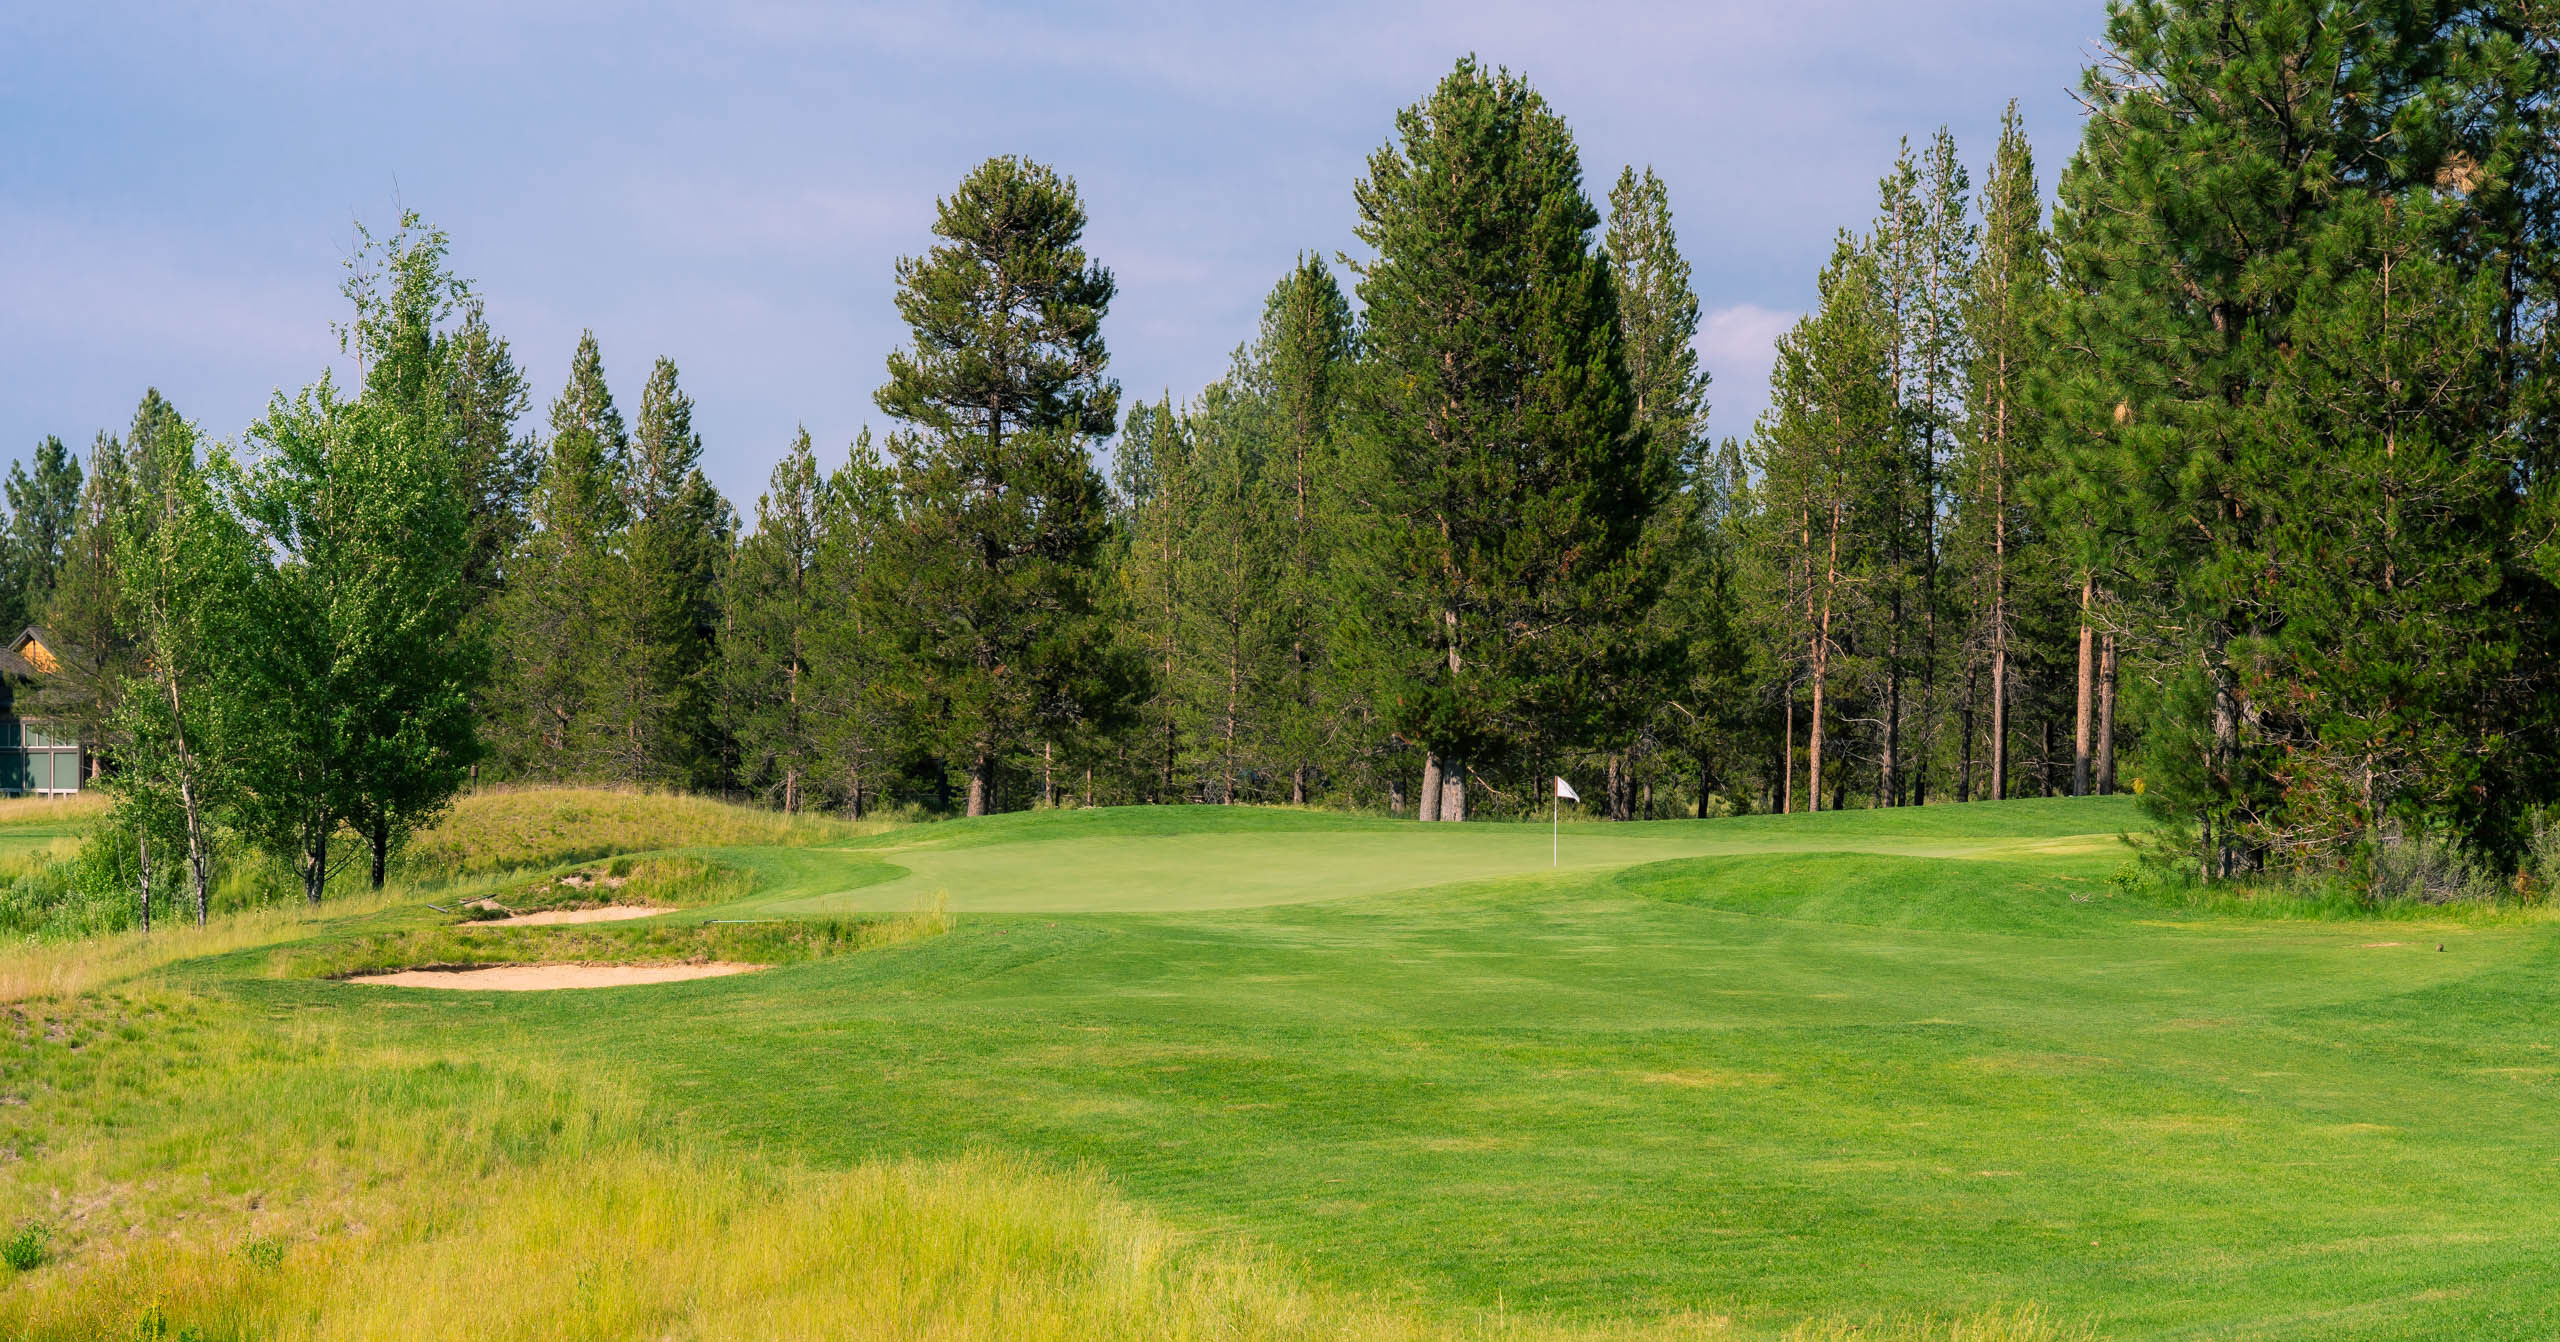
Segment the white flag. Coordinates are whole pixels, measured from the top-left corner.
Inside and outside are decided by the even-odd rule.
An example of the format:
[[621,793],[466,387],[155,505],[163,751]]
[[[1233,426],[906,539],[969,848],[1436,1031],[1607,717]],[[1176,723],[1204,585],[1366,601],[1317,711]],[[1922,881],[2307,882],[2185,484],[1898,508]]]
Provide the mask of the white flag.
[[1578,795],[1567,781],[1559,776],[1555,778],[1555,796],[1560,799],[1580,800]]

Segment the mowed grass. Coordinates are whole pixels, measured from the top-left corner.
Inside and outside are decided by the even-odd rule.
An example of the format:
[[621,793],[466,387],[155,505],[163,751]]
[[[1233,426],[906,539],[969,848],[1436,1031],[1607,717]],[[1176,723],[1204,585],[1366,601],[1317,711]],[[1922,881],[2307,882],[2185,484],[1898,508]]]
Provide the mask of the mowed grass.
[[[161,970],[165,990],[371,1055],[609,1081],[665,1138],[646,1158],[709,1162],[730,1179],[991,1179],[1091,1179],[1069,1219],[1128,1215],[1174,1244],[1148,1271],[1262,1282],[1193,1335],[1403,1335],[1514,1330],[1720,1336],[2038,1336],[2084,1328],[2109,1336],[2534,1337],[2560,1332],[2560,1138],[2551,1134],[2560,926],[2533,916],[2302,922],[2232,919],[2149,902],[2112,884],[2132,808],[2104,799],[1565,829],[1563,868],[1550,870],[1543,826],[1427,827],[1295,811],[1155,810],[1067,813],[682,849],[753,878],[753,894],[670,922],[908,910],[941,894],[958,916],[948,934],[725,980],[587,992],[506,994],[362,988],[272,973],[273,953],[246,949]],[[500,1243],[534,1209],[470,1205]],[[374,935],[414,914],[388,912],[324,938]],[[1004,1336],[1001,1311],[947,1332]],[[1022,1318],[1068,1307],[1026,1290]],[[37,1188],[42,1159],[7,1176]]]

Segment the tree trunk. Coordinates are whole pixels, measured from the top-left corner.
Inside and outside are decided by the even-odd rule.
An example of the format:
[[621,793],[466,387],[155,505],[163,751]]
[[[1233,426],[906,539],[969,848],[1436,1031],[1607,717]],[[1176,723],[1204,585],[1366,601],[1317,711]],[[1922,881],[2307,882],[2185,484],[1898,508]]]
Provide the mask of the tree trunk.
[[2094,587],[2093,574],[2084,571],[2079,632],[2076,691],[2074,760],[2072,796],[2088,796],[2090,791],[2094,687],[2095,673],[2094,632],[2089,619]]
[[1423,822],[1439,821],[1442,796],[1442,766],[1438,753],[1426,751],[1422,781],[1418,797],[1417,820]]
[[1623,771],[1623,753],[1613,753],[1607,757],[1604,790],[1607,801],[1607,815],[1611,821],[1625,821],[1627,817],[1624,797],[1626,781]]
[[152,897],[151,884],[151,862],[148,835],[137,829],[136,838],[139,873],[139,929],[146,937],[151,930]]
[[1303,762],[1293,767],[1291,801],[1292,805],[1305,806],[1307,797],[1307,778],[1308,768]]
[[2100,662],[2097,743],[2097,789],[2101,795],[2113,795],[2116,789],[2115,758],[2115,727],[2117,664],[2116,635],[2111,632],[2103,636]]
[[996,763],[991,752],[982,751],[974,758],[969,775],[966,816],[979,817],[989,814],[994,804],[995,773]]
[[311,839],[303,859],[303,877],[307,904],[316,907],[323,902],[327,877],[331,825],[322,824]]
[[384,886],[386,877],[389,830],[387,814],[377,813],[372,822],[369,835],[370,847],[370,889],[380,891]]
[[1388,782],[1390,809],[1391,816],[1400,817],[1404,814],[1405,800],[1400,777],[1390,775]]
[[1698,781],[1696,819],[1708,819],[1708,801],[1712,788],[1713,775],[1711,762],[1703,751],[1696,758]]
[[1794,716],[1795,704],[1792,684],[1787,689],[1784,713],[1784,733],[1779,760],[1781,781],[1780,794],[1780,814],[1793,814],[1793,802]]
[[1438,818],[1445,822],[1463,822],[1467,819],[1466,769],[1462,760],[1452,759],[1443,763],[1441,774],[1441,798]]
[[1960,804],[1970,802],[1972,795],[1972,776],[1975,762],[1974,743],[1979,675],[1968,659],[1964,700],[1960,715],[1960,766],[1956,781],[1956,801]]
[[1822,752],[1824,741],[1823,725],[1825,690],[1825,673],[1817,650],[1815,671],[1813,675],[1808,734],[1808,795],[1809,810],[1818,813],[1822,808]]
[[2007,648],[2004,639],[1995,644],[1992,661],[1991,682],[1991,729],[1988,790],[1989,798],[1996,801],[2008,799],[2009,749],[2008,711],[2009,697]]
[[1089,764],[1084,772],[1084,781],[1082,805],[1089,810],[1094,805],[1093,790],[1093,770]]
[[1902,711],[1901,627],[1904,617],[1898,595],[1893,605],[1888,636],[1886,694],[1881,731],[1880,761],[1877,780],[1877,804],[1881,807],[1897,806],[1900,801],[1902,784],[1899,755],[1899,728]]
[[1046,807],[1055,809],[1057,802],[1057,794],[1054,781],[1053,743],[1044,741],[1043,748],[1043,802]]
[[785,785],[783,793],[783,810],[785,814],[796,814],[798,807],[798,791],[797,786],[798,772],[795,766],[785,770]]

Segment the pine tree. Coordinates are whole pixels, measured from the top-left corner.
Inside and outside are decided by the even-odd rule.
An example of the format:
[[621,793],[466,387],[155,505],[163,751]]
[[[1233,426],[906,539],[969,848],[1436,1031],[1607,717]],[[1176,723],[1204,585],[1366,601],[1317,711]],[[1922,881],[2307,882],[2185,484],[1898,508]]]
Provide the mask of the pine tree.
[[1650,646],[1674,655],[1630,659],[1639,676],[1607,688],[1620,702],[1615,731],[1642,736],[1609,752],[1605,770],[1607,812],[1614,820],[1635,818],[1640,753],[1649,742],[1667,737],[1688,740],[1690,758],[1701,758],[1700,718],[1687,704],[1692,653],[1703,667],[1728,655],[1726,598],[1713,531],[1722,505],[1706,472],[1707,379],[1693,348],[1700,313],[1688,263],[1678,248],[1665,185],[1649,168],[1641,176],[1627,167],[1612,190],[1604,245],[1614,282],[1635,422],[1654,458],[1651,469],[1660,478],[1677,482],[1645,529],[1647,554],[1673,574],[1670,597],[1652,612],[1656,627],[1643,633]]
[[601,566],[603,580],[595,595],[594,651],[587,661],[589,716],[584,758],[607,777],[642,784],[704,787],[718,782],[720,751],[715,712],[718,581],[734,527],[731,511],[700,469],[701,440],[692,427],[692,401],[680,390],[673,361],[660,358],[644,388],[640,416],[618,483],[625,526]]
[[[2037,560],[2040,537],[2030,524],[2029,481],[2039,475],[2041,426],[2026,388],[2039,359],[2033,318],[2048,283],[2047,241],[2032,151],[2013,101],[2004,116],[2002,133],[1982,199],[1983,243],[1964,295],[1964,320],[1973,347],[1965,371],[1965,416],[1961,425],[1962,459],[1955,471],[1961,489],[1955,543],[1975,578],[1969,601],[1973,627],[1968,642],[1985,664],[1979,674],[1968,666],[1968,682],[1987,680],[1987,795],[1996,801],[2009,795],[2011,721],[2019,621],[2016,600],[2022,574],[2039,586],[2049,577]],[[1959,800],[1971,796],[1973,725],[1969,715],[1963,729],[1966,753],[1958,780]]]
[[1527,765],[1527,773],[1603,734],[1594,687],[1627,675],[1623,631],[1644,620],[1661,585],[1639,542],[1669,487],[1635,424],[1607,262],[1590,245],[1600,218],[1583,192],[1578,156],[1565,124],[1523,80],[1467,60],[1397,121],[1397,140],[1375,152],[1356,191],[1359,237],[1376,256],[1359,270],[1366,364],[1351,401],[1370,515],[1362,546],[1372,585],[1362,628],[1393,731],[1425,750],[1421,818],[1464,820],[1470,768]]
[[12,463],[6,480],[6,532],[0,544],[0,628],[7,637],[31,622],[50,600],[76,526],[83,478],[78,460],[58,438],[48,436],[32,454],[32,476],[22,463]]
[[1278,510],[1289,490],[1272,476],[1272,424],[1268,405],[1251,390],[1252,371],[1240,349],[1228,378],[1206,388],[1185,416],[1185,467],[1192,506],[1180,520],[1176,548],[1177,640],[1194,654],[1176,664],[1172,689],[1210,799],[1231,805],[1262,762],[1282,699],[1290,692],[1287,631],[1278,599],[1288,536]]
[[47,714],[73,722],[89,753],[91,778],[98,777],[113,742],[111,727],[121,706],[126,681],[136,665],[138,637],[118,561],[118,536],[128,510],[138,507],[136,479],[157,456],[158,444],[181,432],[193,436],[173,406],[154,388],[146,391],[123,439],[100,432],[93,445],[63,565],[50,598],[38,613],[52,635],[64,668],[39,687],[39,702]]
[[755,529],[740,540],[725,589],[726,607],[722,645],[730,735],[739,743],[742,783],[774,795],[784,812],[797,812],[819,758],[820,720],[809,672],[823,614],[817,568],[827,523],[824,489],[805,427],[771,474],[768,489],[757,501]]
[[542,457],[531,437],[517,438],[514,425],[530,404],[525,379],[515,365],[508,344],[489,329],[482,304],[474,300],[463,309],[460,327],[442,336],[438,356],[450,370],[451,415],[471,506],[473,539],[468,581],[485,602],[504,581],[506,565],[527,527],[526,504],[536,483]]
[[[1784,573],[1788,611],[1772,623],[1801,651],[1788,683],[1800,675],[1809,693],[1806,738],[1807,809],[1822,810],[1827,734],[1846,628],[1873,597],[1871,577],[1892,561],[1888,543],[1904,518],[1895,512],[1896,485],[1906,464],[1897,430],[1894,348],[1897,332],[1873,250],[1843,234],[1820,278],[1820,306],[1780,340],[1773,368],[1771,407],[1755,432],[1751,447],[1760,480],[1756,534],[1768,570]],[[1783,791],[1793,809],[1792,765]],[[1785,699],[1792,720],[1794,694]]]
[[1073,183],[1045,166],[1010,157],[987,160],[938,203],[934,231],[945,242],[898,265],[898,305],[914,344],[891,354],[877,404],[908,428],[890,440],[901,502],[884,558],[866,573],[866,603],[896,647],[939,752],[967,771],[969,815],[995,810],[1000,769],[1009,754],[1116,718],[1130,689],[1103,616],[1099,563],[1110,526],[1104,488],[1087,449],[1115,427],[1119,386],[1103,375],[1109,358],[1099,328],[1115,291],[1110,272],[1087,258],[1081,240],[1087,217]]
[[2551,745],[2534,704],[2550,692],[2552,588],[2520,564],[2518,464],[2540,451],[2517,414],[2532,378],[2513,357],[2550,324],[2508,265],[2482,263],[2484,252],[2520,263],[2536,246],[2511,202],[2551,190],[2548,147],[2511,133],[2522,122],[2472,115],[2549,73],[2485,31],[2503,21],[2449,8],[2371,15],[2334,0],[2243,0],[2239,3],[2118,3],[2111,12],[2108,58],[2083,83],[2093,116],[2063,184],[2047,443],[2063,465],[2057,506],[2073,512],[2073,561],[2159,614],[2146,636],[2145,796],[2191,831],[2207,879],[2278,865],[2347,863],[2416,834],[2512,852],[2526,809],[2552,794]]
[[1321,757],[1335,734],[1339,706],[1332,690],[1329,609],[1337,580],[1333,558],[1341,543],[1343,471],[1339,427],[1341,404],[1350,372],[1353,322],[1347,299],[1319,256],[1305,253],[1267,298],[1254,356],[1256,383],[1268,406],[1273,443],[1267,477],[1281,497],[1274,532],[1280,542],[1273,609],[1286,647],[1285,684],[1271,715],[1277,766],[1289,772],[1289,801],[1302,805],[1310,802]]
[[498,622],[501,664],[493,697],[497,746],[513,772],[537,777],[570,778],[586,771],[591,687],[596,678],[595,628],[611,581],[614,555],[628,518],[620,483],[628,450],[627,432],[607,386],[597,343],[589,331],[582,335],[572,360],[570,378],[550,410],[551,429],[530,510],[530,526],[512,562]]
[[1141,402],[1129,411],[1115,454],[1115,490],[1123,518],[1116,598],[1129,650],[1147,673],[1146,688],[1136,711],[1145,739],[1140,747],[1142,794],[1158,804],[1174,803],[1182,749],[1181,683],[1188,671],[1187,649],[1182,639],[1181,555],[1189,520],[1197,509],[1190,467],[1188,430],[1167,394],[1154,406]]
[[820,516],[811,580],[818,608],[811,632],[809,691],[818,724],[816,751],[849,813],[858,820],[875,798],[886,801],[892,775],[915,736],[916,704],[900,696],[901,682],[862,594],[895,521],[896,479],[865,429],[852,444],[846,462],[828,477],[819,496]]

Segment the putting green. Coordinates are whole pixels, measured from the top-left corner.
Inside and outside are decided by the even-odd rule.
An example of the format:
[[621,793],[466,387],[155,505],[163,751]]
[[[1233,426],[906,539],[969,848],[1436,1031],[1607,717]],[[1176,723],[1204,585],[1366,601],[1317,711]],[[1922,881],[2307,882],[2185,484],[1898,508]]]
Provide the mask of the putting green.
[[[2118,848],[2115,831],[2018,837],[2004,834],[1869,832],[1872,826],[1803,816],[1795,833],[1722,821],[1568,826],[1557,836],[1545,827],[1510,824],[1427,826],[1307,816],[1308,824],[1270,831],[1046,836],[1041,829],[1000,823],[958,836],[860,848],[700,850],[715,860],[752,868],[762,880],[759,895],[724,910],[777,917],[905,911],[944,898],[953,911],[971,913],[1169,913],[1323,902],[1552,872],[1590,874],[1678,858],[1832,852],[1980,860],[2095,855]],[[2121,807],[2075,816],[2077,825],[2121,818]]]

